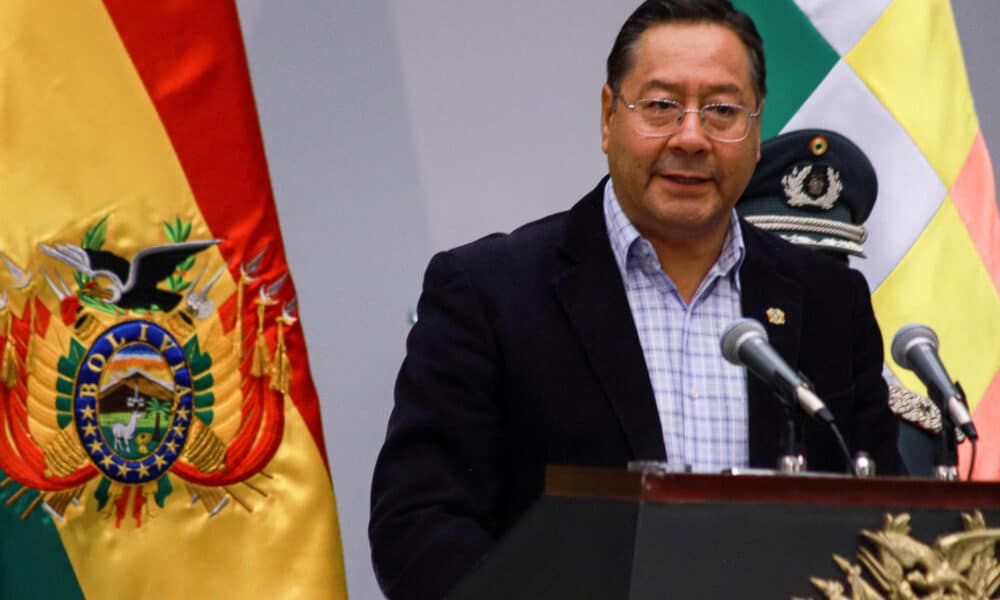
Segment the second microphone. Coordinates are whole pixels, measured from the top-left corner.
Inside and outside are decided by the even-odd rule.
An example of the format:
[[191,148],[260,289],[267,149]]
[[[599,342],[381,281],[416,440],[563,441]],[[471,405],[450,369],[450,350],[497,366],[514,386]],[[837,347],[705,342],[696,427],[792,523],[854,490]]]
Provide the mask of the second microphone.
[[735,365],[744,366],[757,376],[788,396],[794,398],[802,409],[809,415],[827,423],[833,423],[834,417],[806,380],[794,370],[787,363],[769,343],[766,331],[761,323],[753,319],[745,318],[733,322],[722,335],[721,342],[722,353],[726,360]]

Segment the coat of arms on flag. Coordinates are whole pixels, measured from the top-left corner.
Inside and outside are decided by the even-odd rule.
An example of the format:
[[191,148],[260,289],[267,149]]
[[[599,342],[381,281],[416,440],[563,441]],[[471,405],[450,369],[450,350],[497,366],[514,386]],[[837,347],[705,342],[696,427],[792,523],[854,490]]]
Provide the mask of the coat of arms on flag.
[[[40,505],[60,520],[69,502],[79,502],[85,483],[95,480],[96,508],[114,516],[116,526],[128,515],[140,527],[144,516],[152,517],[174,491],[169,472],[183,482],[192,500],[200,501],[211,516],[233,499],[249,510],[251,495],[265,496],[266,465],[281,442],[284,400],[292,367],[284,340],[285,331],[296,324],[294,299],[285,302],[268,326],[267,309],[275,304],[286,277],[258,285],[255,297],[245,293],[264,254],[242,267],[237,290],[217,306],[211,291],[226,267],[210,272],[202,251],[219,243],[218,239],[190,240],[191,223],[165,221],[166,242],[142,248],[128,259],[110,249],[106,218],[88,228],[80,243],[41,244],[40,253],[49,259],[33,273],[2,257],[13,284],[2,292],[3,337],[0,341],[0,374],[8,408],[0,432],[0,465],[15,483],[39,491],[24,517]],[[273,349],[264,336],[265,326],[277,330]],[[245,352],[252,359],[241,369]],[[244,324],[245,314],[256,319]]]
[[[285,259],[235,6],[231,2],[11,1],[0,4],[1,79],[0,194],[15,211],[0,227],[0,532],[0,597],[152,597],[166,592],[179,597],[345,597],[346,593],[335,498],[326,459],[317,393],[311,378],[294,285]],[[183,575],[173,565],[176,558],[184,562]]]

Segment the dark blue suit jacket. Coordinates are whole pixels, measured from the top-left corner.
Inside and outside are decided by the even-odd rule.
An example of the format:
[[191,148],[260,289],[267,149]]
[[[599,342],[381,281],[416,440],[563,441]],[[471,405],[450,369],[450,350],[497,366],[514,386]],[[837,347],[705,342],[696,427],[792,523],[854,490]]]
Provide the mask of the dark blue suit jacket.
[[[645,361],[603,221],[603,181],[569,211],[531,223],[507,235],[497,234],[435,256],[427,269],[416,322],[407,340],[407,354],[396,381],[395,405],[374,474],[369,532],[375,569],[383,590],[391,598],[438,598],[491,549],[493,544],[542,492],[545,465],[564,464],[619,467],[634,459],[668,459]],[[788,362],[808,376],[837,419],[852,451],[865,450],[875,458],[880,474],[903,471],[896,447],[897,421],[887,405],[887,387],[881,376],[884,349],[865,280],[856,271],[741,222],[747,252],[740,276],[743,314],[765,323],[771,343]],[[748,375],[750,465],[774,468],[784,413],[772,393],[757,379]],[[845,468],[833,437],[819,425],[807,425],[809,469],[839,471]],[[765,310],[780,307],[787,317],[784,325],[768,325]]]

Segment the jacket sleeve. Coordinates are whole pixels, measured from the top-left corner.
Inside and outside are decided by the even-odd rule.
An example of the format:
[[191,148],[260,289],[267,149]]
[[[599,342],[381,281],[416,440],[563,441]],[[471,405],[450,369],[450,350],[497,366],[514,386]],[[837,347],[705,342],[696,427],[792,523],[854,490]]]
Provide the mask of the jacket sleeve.
[[875,461],[878,475],[904,475],[906,471],[897,447],[898,435],[898,420],[888,405],[888,387],[882,376],[884,360],[883,340],[879,326],[874,315],[867,283],[859,272],[851,270],[853,280],[853,310],[852,321],[855,325],[852,342],[855,379],[855,404],[848,435],[853,441],[852,447],[868,452]]
[[494,541],[496,529],[493,511],[499,490],[502,438],[499,386],[502,360],[488,316],[467,272],[460,268],[453,252],[435,255],[426,271],[416,322],[407,338],[407,353],[396,380],[394,406],[389,421],[387,435],[374,469],[369,536],[376,575],[384,593],[392,599],[441,597],[488,552]]

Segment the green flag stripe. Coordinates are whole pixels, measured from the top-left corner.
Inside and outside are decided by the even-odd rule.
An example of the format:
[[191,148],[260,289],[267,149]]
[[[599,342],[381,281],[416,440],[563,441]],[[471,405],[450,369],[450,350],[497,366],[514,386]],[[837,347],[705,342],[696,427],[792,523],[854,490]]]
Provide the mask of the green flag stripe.
[[764,48],[767,67],[767,86],[770,92],[767,98],[762,125],[763,139],[774,136],[780,131],[840,59],[836,51],[815,28],[807,17],[792,0],[735,0],[734,5],[748,14],[754,21],[764,42]]
[[[5,502],[16,493],[20,486],[12,482],[0,490],[0,598],[33,598],[84,599],[83,594],[63,546],[51,515],[39,506],[31,514],[28,519],[21,521],[20,516],[39,493],[33,490],[25,494],[10,507]],[[0,470],[0,482],[7,476]]]

